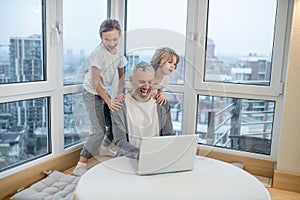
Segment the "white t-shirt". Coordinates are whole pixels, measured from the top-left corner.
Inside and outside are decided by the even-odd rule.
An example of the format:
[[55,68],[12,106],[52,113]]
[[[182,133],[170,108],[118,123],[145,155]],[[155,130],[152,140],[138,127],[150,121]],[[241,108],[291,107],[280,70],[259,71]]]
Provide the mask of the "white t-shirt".
[[150,137],[159,136],[159,126],[158,119],[157,106],[156,102],[152,98],[147,102],[138,102],[128,93],[126,96],[125,100],[127,111],[127,125],[128,129],[129,143],[133,145],[138,148],[140,147],[140,138],[143,137]]
[[118,49],[117,50],[116,54],[114,54],[114,55],[107,51],[107,50],[102,43],[96,47],[87,59],[87,64],[86,68],[88,68],[89,69],[85,76],[83,87],[89,92],[95,94],[99,95],[93,85],[92,76],[92,66],[97,67],[100,71],[100,75],[99,80],[101,85],[105,91],[106,93],[110,94],[112,98],[115,97],[118,89],[118,79],[119,81],[118,72],[117,68],[123,68],[127,63],[127,61],[122,51]]
[[165,91],[168,86],[169,86],[170,78],[168,75],[165,75],[162,80],[159,84],[155,85],[155,89],[163,91]]

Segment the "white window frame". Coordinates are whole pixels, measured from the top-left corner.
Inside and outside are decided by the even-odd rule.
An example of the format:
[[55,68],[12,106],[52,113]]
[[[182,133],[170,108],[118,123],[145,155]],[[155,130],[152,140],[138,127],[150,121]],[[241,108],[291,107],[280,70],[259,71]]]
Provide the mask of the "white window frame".
[[[282,0],[278,0],[276,22],[272,60],[272,66],[270,86],[266,86],[246,85],[229,83],[207,82],[203,81],[203,77],[205,64],[205,52],[201,46],[205,46],[208,0],[188,0],[187,32],[185,42],[185,81],[184,85],[171,85],[170,88],[175,92],[179,92],[184,94],[182,121],[182,130],[183,134],[194,134],[196,130],[197,102],[197,95],[204,95],[226,97],[250,99],[258,99],[274,101],[276,105],[274,116],[271,151],[271,155],[264,155],[221,148],[202,145],[200,147],[207,150],[214,150],[228,153],[269,160],[276,160],[278,148],[280,131],[280,122],[281,118],[280,111],[282,110],[284,78],[287,64],[287,50],[289,47],[285,42],[290,38],[290,28],[291,24],[288,24],[292,6],[286,1]],[[123,17],[124,7],[125,3],[121,3],[122,5],[118,11],[118,15]],[[146,42],[151,41],[148,38]]]
[[198,1],[197,7],[200,14],[196,22],[194,22],[196,27],[200,27],[194,33],[197,37],[193,39],[197,43],[197,47],[195,49],[195,55],[200,56],[199,57],[194,66],[199,66],[199,72],[195,73],[194,82],[194,87],[196,90],[209,91],[215,91],[223,93],[228,93],[246,94],[268,96],[273,96],[275,97],[281,95],[283,91],[283,82],[282,78],[283,68],[287,65],[284,61],[284,57],[285,53],[288,49],[285,45],[286,37],[289,33],[288,25],[287,23],[289,7],[289,1],[279,0],[278,1],[276,18],[276,22],[274,33],[274,39],[272,61],[271,77],[270,82],[270,86],[264,86],[250,85],[229,83],[207,82],[204,81],[203,78],[205,71],[205,51],[201,47],[205,47],[207,31],[206,29],[207,25],[208,0]]
[[[185,102],[190,102],[184,105],[183,113],[184,119],[189,120],[182,123],[189,126],[182,130],[188,133],[196,131],[197,101],[197,95],[202,95],[226,97],[252,99],[258,99],[275,101],[276,107],[275,106],[272,137],[271,155],[264,155],[253,153],[237,151],[232,149],[226,149],[217,147],[213,147],[205,145],[200,145],[201,150],[208,152],[212,150],[222,152],[267,160],[276,161],[278,151],[281,127],[280,124],[282,117],[280,114],[283,108],[283,90],[285,81],[287,66],[289,44],[284,41],[289,41],[291,30],[291,15],[293,7],[293,2],[278,0],[276,21],[276,25],[272,59],[272,69],[270,86],[262,86],[235,84],[212,82],[207,82],[203,81],[203,77],[205,65],[205,48],[199,48],[199,46],[205,47],[207,16],[207,12],[208,0],[190,0],[189,2],[188,33],[188,42],[190,46],[186,51],[186,56],[190,63],[189,62],[190,67],[186,66],[186,80],[191,80],[193,89],[186,87],[185,94],[186,99]],[[192,112],[194,116],[190,116]]]
[[[270,156],[256,154],[244,152],[240,152],[228,149],[213,148],[213,149],[224,152],[269,160],[276,160],[277,155],[280,131],[280,124],[282,116],[279,114],[283,108],[283,93],[282,89],[285,81],[289,45],[284,43],[290,39],[292,8],[293,10],[293,1],[278,0],[278,8],[276,21],[275,40],[273,50],[271,82],[271,86],[254,86],[204,82],[201,76],[195,72],[194,66],[204,74],[204,67],[205,53],[194,44],[198,44],[204,46],[205,42],[207,10],[208,0],[188,0],[187,32],[185,42],[185,54],[187,62],[185,64],[185,81],[184,85],[170,85],[172,90],[179,93],[183,93],[184,97],[182,119],[182,130],[183,134],[195,134],[197,119],[197,95],[207,95],[226,96],[230,97],[272,100],[276,102],[276,107],[273,127],[272,150]],[[46,81],[8,84],[0,84],[0,103],[30,99],[42,97],[50,97],[50,123],[52,152],[48,155],[8,170],[0,174],[0,178],[7,176],[77,148],[83,144],[75,145],[64,150],[64,94],[70,94],[78,92],[82,89],[81,85],[63,86],[63,67],[63,17],[63,1],[59,0],[46,0],[46,61],[46,73],[47,77]],[[125,4],[126,0],[109,0],[111,18],[118,18],[123,28],[124,26]],[[201,150],[206,149],[211,150],[212,147],[201,145]]]

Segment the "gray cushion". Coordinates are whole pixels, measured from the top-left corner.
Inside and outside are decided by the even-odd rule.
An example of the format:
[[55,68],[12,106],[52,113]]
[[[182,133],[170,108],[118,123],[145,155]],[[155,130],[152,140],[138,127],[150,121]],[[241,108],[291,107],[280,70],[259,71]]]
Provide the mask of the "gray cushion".
[[79,180],[79,177],[74,176],[65,174],[58,171],[53,171],[45,178],[37,182],[28,188],[21,191],[17,193],[13,196],[10,198],[13,200],[56,200],[60,199],[65,200],[71,200],[73,197],[76,186]]

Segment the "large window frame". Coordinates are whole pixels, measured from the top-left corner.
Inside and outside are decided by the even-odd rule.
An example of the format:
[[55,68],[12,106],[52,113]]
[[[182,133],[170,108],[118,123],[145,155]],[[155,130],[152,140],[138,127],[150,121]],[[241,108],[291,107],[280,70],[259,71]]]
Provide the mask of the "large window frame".
[[[206,95],[224,96],[240,98],[248,98],[250,94],[252,99],[262,99],[276,101],[276,106],[274,118],[272,151],[270,156],[256,154],[245,152],[240,152],[232,150],[214,148],[218,151],[223,151],[232,154],[236,154],[268,160],[276,160],[277,155],[280,131],[280,124],[282,116],[279,114],[283,108],[283,87],[285,80],[288,52],[289,45],[285,41],[289,41],[291,24],[290,20],[292,7],[288,1],[282,0],[278,0],[278,9],[277,13],[273,59],[273,66],[271,83],[271,87],[227,84],[221,84],[209,82],[204,82],[202,78],[194,70],[193,66],[197,66],[197,69],[204,73],[205,52],[201,51],[195,44],[195,42],[205,46],[206,25],[208,0],[188,0],[188,11],[185,44],[185,57],[189,62],[185,62],[185,80],[191,80],[181,85],[170,85],[170,89],[174,92],[183,94],[182,134],[194,134],[196,130],[196,121],[197,94]],[[0,85],[0,103],[43,97],[50,97],[50,122],[49,122],[51,134],[51,153],[43,157],[24,164],[0,173],[0,178],[7,176],[44,161],[81,147],[83,143],[64,148],[64,95],[69,94],[77,93],[82,91],[82,85],[72,85],[64,86],[63,67],[64,63],[63,58],[63,10],[62,8],[63,2],[60,0],[45,1],[45,31],[44,38],[46,41],[46,73],[47,77],[45,81]],[[125,25],[125,14],[126,0],[108,0],[108,12],[112,18],[118,18],[123,28]],[[200,148],[212,148],[201,145]]]
[[[283,91],[286,73],[287,63],[287,54],[289,46],[284,42],[289,40],[290,34],[290,24],[288,24],[289,12],[290,7],[289,2],[278,0],[275,27],[272,62],[272,66],[270,86],[235,84],[204,81],[203,75],[205,72],[205,66],[206,52],[201,47],[205,47],[206,43],[208,12],[209,0],[201,1],[197,1],[191,0],[189,7],[198,11],[198,15],[192,15],[188,24],[189,35],[194,48],[187,52],[186,56],[191,58],[192,63],[190,67],[186,67],[189,72],[186,71],[188,80],[192,80],[194,88],[189,90],[196,95],[202,95],[226,97],[241,98],[248,99],[250,94],[251,99],[260,99],[274,101],[276,104],[274,115],[271,151],[271,155],[262,155],[225,149],[215,148],[218,151],[230,152],[231,154],[244,155],[257,158],[265,159],[269,159],[276,161],[279,144],[281,112],[283,104]],[[189,108],[188,112],[196,112],[194,108]],[[205,149],[211,149],[212,147],[201,145]],[[197,66],[197,71],[192,70],[193,66]],[[196,126],[196,120],[192,119],[192,123]],[[194,103],[193,107],[198,107]],[[190,122],[189,126],[192,126]]]
[[276,17],[274,37],[273,51],[272,58],[272,68],[270,78],[270,86],[263,86],[239,84],[221,83],[209,81],[210,82],[204,81],[202,76],[205,72],[204,66],[205,64],[206,55],[202,48],[198,47],[206,47],[207,24],[208,16],[208,8],[209,4],[207,0],[202,4],[198,2],[195,2],[195,7],[199,10],[200,16],[193,22],[197,28],[194,33],[197,37],[193,40],[197,43],[198,48],[194,48],[196,53],[199,57],[197,61],[200,67],[199,69],[199,73],[195,73],[194,82],[194,87],[196,90],[224,92],[243,94],[259,95],[266,96],[270,96],[277,97],[282,94],[283,90],[283,84],[282,75],[284,68],[285,64],[284,59],[285,52],[287,48],[285,45],[286,37],[288,36],[287,21],[288,15],[285,13],[288,13],[289,3],[285,1],[278,0]]

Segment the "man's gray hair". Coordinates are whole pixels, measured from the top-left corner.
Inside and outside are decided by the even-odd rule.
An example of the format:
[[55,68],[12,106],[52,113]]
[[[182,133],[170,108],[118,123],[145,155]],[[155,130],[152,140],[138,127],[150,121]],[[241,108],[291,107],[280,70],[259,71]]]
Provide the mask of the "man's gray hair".
[[144,71],[148,71],[146,70],[150,71],[154,71],[154,69],[148,62],[142,61],[137,64],[135,66],[133,70],[132,76],[133,75],[134,75],[137,70],[138,69],[142,69]]

